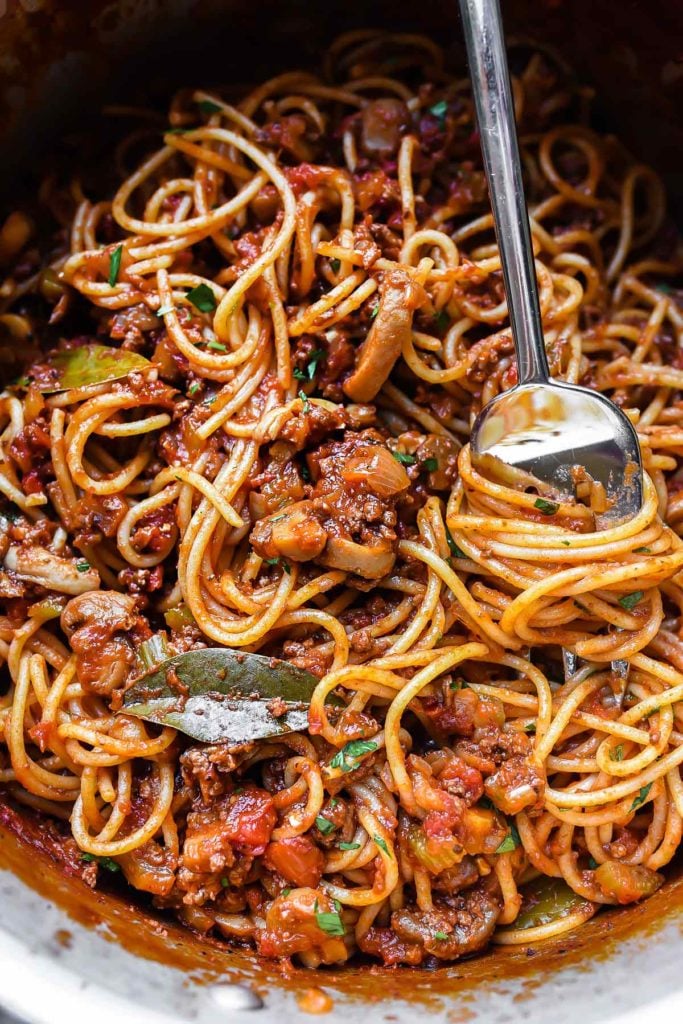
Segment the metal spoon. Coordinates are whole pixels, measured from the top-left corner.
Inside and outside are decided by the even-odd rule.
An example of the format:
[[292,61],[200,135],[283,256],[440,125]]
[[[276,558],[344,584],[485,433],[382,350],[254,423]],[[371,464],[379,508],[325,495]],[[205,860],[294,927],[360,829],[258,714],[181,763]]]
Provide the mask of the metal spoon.
[[[583,466],[593,480],[605,487],[608,509],[598,517],[598,528],[605,528],[635,515],[642,505],[642,463],[636,432],[627,417],[607,397],[586,388],[550,379],[543,334],[532,245],[524,192],[499,0],[460,0],[461,11],[484,161],[497,236],[518,370],[518,385],[491,400],[476,419],[471,436],[472,459],[493,458],[528,473],[570,499],[574,497],[573,472]],[[568,651],[564,670],[577,669],[576,655]],[[616,662],[611,666],[623,676],[626,662]]]

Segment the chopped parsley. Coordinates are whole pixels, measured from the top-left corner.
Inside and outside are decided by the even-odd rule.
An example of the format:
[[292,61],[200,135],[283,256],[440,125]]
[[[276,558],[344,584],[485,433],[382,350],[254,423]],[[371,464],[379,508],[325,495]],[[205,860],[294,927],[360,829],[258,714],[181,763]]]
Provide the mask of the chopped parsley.
[[610,759],[613,761],[620,762],[623,760],[624,752],[623,744],[618,744],[610,753]]
[[285,897],[289,895],[291,892],[291,888],[286,888],[281,891],[280,895]]
[[644,591],[637,591],[630,594],[625,595],[618,599],[618,603],[625,609],[630,611],[641,601],[644,596]]
[[377,303],[373,308],[370,313],[370,319],[373,320],[377,317],[379,310],[379,303]]
[[422,468],[427,472],[434,472],[438,470],[438,460],[435,458],[429,458],[424,460],[422,464]]
[[556,503],[539,497],[534,503],[534,507],[541,511],[544,515],[553,515],[558,511],[559,505]]
[[212,339],[207,344],[207,348],[213,350],[225,353],[227,350],[226,346],[216,340]]
[[570,541],[566,540],[562,540],[562,544],[565,546],[570,547]]
[[209,114],[220,112],[222,108],[217,104],[209,100],[201,100],[198,104],[199,108],[202,113]]
[[88,571],[91,567],[89,562],[87,560],[83,560],[76,563],[76,568],[79,573],[83,573]]
[[537,729],[536,722],[529,722],[524,727],[524,732],[528,734],[535,734]]
[[521,840],[517,829],[514,823],[509,822],[510,830],[508,834],[495,851],[496,854],[501,854],[511,852],[521,845]]
[[297,367],[293,369],[293,376],[297,379],[303,381],[307,380],[308,378],[307,374],[302,370]]
[[446,100],[441,100],[429,107],[429,112],[443,124],[445,123],[445,118],[448,107]]
[[117,282],[119,274],[123,249],[123,245],[121,243],[113,252],[110,257],[108,281],[110,287],[114,287]]
[[[317,925],[325,933],[332,936],[344,936],[345,929],[338,910],[334,912],[320,912],[318,909],[318,902],[316,899],[315,906],[315,916]],[[339,903],[335,903],[336,907],[340,907]]]
[[447,544],[452,556],[456,558],[465,558],[469,557],[457,546],[447,525],[445,529]]
[[650,548],[646,546],[642,546],[635,549],[634,548],[634,553],[651,553],[651,548]]
[[447,933],[440,931],[434,932],[434,939],[441,941],[446,941],[449,937]]
[[265,563],[272,566],[276,566],[281,565],[284,571],[287,575],[291,575],[291,569],[290,565],[279,556],[268,558],[264,559]]
[[217,304],[215,296],[212,289],[203,282],[187,292],[187,299],[201,312],[208,313],[214,311]]
[[397,451],[392,451],[393,457],[400,463],[406,465],[411,465],[415,463],[417,459],[413,455]]
[[343,851],[351,851],[355,850],[360,849],[361,845],[360,843],[350,842],[340,842],[339,845],[339,849]]
[[201,386],[201,382],[195,380],[190,386],[188,390],[188,395],[193,396],[197,393]]
[[92,862],[96,863],[103,868],[113,873],[120,871],[120,866],[116,861],[109,857],[102,857],[94,855],[90,853],[82,853],[80,857],[81,861],[89,863]]
[[373,837],[374,841],[379,848],[390,857],[389,849],[385,840],[380,836],[375,834]]
[[450,322],[450,317],[444,308],[438,312],[434,314],[434,320],[437,331],[442,331],[446,329]]
[[357,760],[367,753],[371,753],[378,749],[378,744],[373,741],[367,740],[353,740],[346,743],[344,747],[336,753],[330,762],[330,768],[340,769],[344,773],[352,771],[358,767]]
[[453,681],[449,684],[449,689],[452,691],[458,691],[463,689],[470,688],[467,682],[464,679],[460,678]]
[[307,396],[303,390],[298,391],[298,396],[302,403],[302,407],[304,415],[307,415],[310,411],[310,404]]
[[597,861],[591,856],[589,859],[588,864],[589,869],[594,870],[596,870],[598,866],[599,866]]
[[220,883],[223,889],[229,887],[229,882],[228,878],[224,877],[223,876],[220,880]]
[[313,380],[317,370],[317,365],[319,361],[325,354],[324,350],[319,349],[310,354],[311,356],[306,368],[306,372],[309,380]]
[[652,787],[652,783],[649,783],[641,788],[631,804],[630,811],[636,810],[640,806],[645,803]]
[[338,258],[334,258],[330,260],[330,265],[332,270],[335,274],[338,273],[341,266],[341,262]]
[[321,815],[318,815],[315,820],[315,824],[322,835],[326,836],[335,830],[337,826],[326,818]]

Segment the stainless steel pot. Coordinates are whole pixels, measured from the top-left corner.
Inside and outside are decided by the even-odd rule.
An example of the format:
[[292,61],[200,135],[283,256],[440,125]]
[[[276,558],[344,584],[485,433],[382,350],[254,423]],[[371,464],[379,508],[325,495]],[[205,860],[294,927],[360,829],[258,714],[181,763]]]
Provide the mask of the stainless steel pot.
[[[216,1022],[277,1022],[305,1019],[306,991],[315,986],[332,997],[329,1024],[365,1024],[366,1020],[409,1022],[418,1014],[438,1024],[529,1022],[645,1024],[679,1019],[683,1008],[683,973],[679,966],[682,885],[674,880],[645,906],[599,916],[583,929],[537,949],[498,953],[437,971],[295,971],[284,977],[277,967],[244,954],[194,943],[177,926],[166,926],[108,894],[87,891],[79,880],[63,878],[46,855],[20,837],[27,826],[0,808],[0,1005],[36,1024]],[[418,5],[377,0],[371,5],[354,0],[330,0],[318,6],[305,0],[115,0],[109,3],[92,0],[0,0],[0,191],[7,196],[40,174],[52,138],[95,113],[101,100],[129,96],[141,82],[158,92],[180,85],[256,79],[315,59],[325,42],[346,28],[369,25],[428,32],[460,51],[460,32],[454,12],[437,0],[422,0]],[[606,122],[643,158],[665,174],[674,208],[682,211],[681,154],[683,138],[683,5],[677,0],[633,0],[628,6],[607,0],[503,0],[509,34],[556,47],[581,76],[596,86]]]

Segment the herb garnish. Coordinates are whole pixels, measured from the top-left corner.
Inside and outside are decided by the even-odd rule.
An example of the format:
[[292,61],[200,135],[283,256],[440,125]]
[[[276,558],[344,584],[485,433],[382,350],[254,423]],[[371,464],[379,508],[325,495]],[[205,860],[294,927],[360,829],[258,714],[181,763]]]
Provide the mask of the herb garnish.
[[[327,934],[334,936],[343,936],[346,932],[338,910],[334,912],[320,912],[318,909],[318,901],[316,900],[314,907],[316,922],[319,928]],[[340,908],[340,904],[335,901],[335,906]]]
[[345,773],[352,771],[359,766],[355,762],[365,754],[373,752],[378,749],[378,744],[373,741],[367,740],[353,740],[346,743],[344,747],[336,753],[329,763],[331,768],[339,769]]
[[203,282],[187,292],[187,299],[201,312],[208,313],[214,311],[217,304],[215,296],[212,289]]
[[433,315],[436,328],[439,331],[445,330],[448,326],[450,322],[450,318],[446,310],[443,309]]
[[644,591],[637,591],[630,594],[625,595],[618,599],[618,603],[626,610],[631,610],[641,601],[644,596]]
[[508,834],[495,851],[496,854],[511,852],[521,845],[521,840],[517,829],[513,821],[509,823],[510,830]]
[[624,752],[623,744],[618,744],[610,753],[610,759],[613,761],[620,762],[623,760]]
[[302,410],[305,416],[310,412],[310,404],[307,396],[303,390],[298,391],[298,396],[302,403]]
[[110,287],[114,287],[117,282],[120,269],[123,247],[121,243],[113,252],[110,257],[108,281]]
[[379,848],[389,856],[390,856],[389,849],[385,840],[380,836],[375,834],[373,837],[374,841]]
[[410,454],[397,451],[392,451],[393,457],[400,463],[406,465],[413,465],[416,461],[416,457]]
[[338,844],[340,850],[345,851],[350,851],[360,849],[361,845],[360,843],[350,842],[342,842]]
[[466,558],[468,557],[459,547],[455,542],[448,526],[446,526],[445,529],[447,544],[452,556],[456,558]]
[[441,931],[434,932],[434,939],[441,941],[447,940],[449,938],[448,934]]
[[435,458],[429,458],[424,460],[422,464],[423,469],[428,472],[434,472],[438,470],[438,460]]
[[207,344],[207,348],[210,349],[221,352],[226,352],[227,350],[226,346],[216,340],[212,339]]
[[429,112],[438,119],[443,124],[445,121],[445,117],[448,107],[446,100],[441,100],[429,107]]
[[553,515],[558,511],[559,505],[556,503],[539,497],[534,503],[534,507],[541,511],[544,515]]
[[645,803],[652,787],[652,783],[649,783],[641,788],[631,804],[630,811],[633,811]]
[[76,568],[79,573],[87,572],[91,568],[90,564],[87,560],[83,560],[76,563]]
[[315,824],[318,829],[324,836],[328,835],[338,827],[326,818],[321,815],[318,815],[315,820]]
[[336,274],[339,270],[341,266],[341,260],[337,258],[330,259],[330,264],[332,271]]
[[94,862],[103,868],[113,873],[120,871],[120,866],[116,861],[109,857],[103,857],[88,853],[82,853],[80,857],[81,861],[89,863]]
[[220,112],[222,108],[217,104],[209,100],[201,100],[198,104],[199,108],[202,113],[209,114]]

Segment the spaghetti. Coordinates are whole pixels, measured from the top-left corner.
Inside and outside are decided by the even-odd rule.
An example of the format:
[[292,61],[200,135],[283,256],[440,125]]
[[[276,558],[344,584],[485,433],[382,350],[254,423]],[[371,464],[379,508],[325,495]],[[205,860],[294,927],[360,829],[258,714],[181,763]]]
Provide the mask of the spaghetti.
[[[551,55],[516,47],[514,89],[547,349],[553,375],[602,390],[626,411],[638,430],[645,468],[644,505],[634,520],[598,532],[591,506],[517,488],[473,466],[467,442],[473,418],[488,400],[517,382],[511,338],[468,83],[447,74],[440,49],[425,38],[362,31],[336,40],[320,76],[301,71],[280,75],[232,102],[212,93],[183,91],[173,99],[161,149],[151,113],[120,107],[111,114],[141,121],[115,152],[121,183],[110,201],[87,197],[78,179],[48,179],[39,196],[61,224],[56,236],[37,235],[27,214],[15,210],[0,232],[0,253],[7,267],[0,325],[16,341],[41,343],[28,372],[0,396],[2,524],[0,650],[8,681],[0,700],[0,783],[10,798],[61,822],[64,853],[92,885],[109,868],[196,929],[315,967],[365,953],[388,964],[457,959],[497,942],[526,944],[575,927],[605,905],[634,902],[656,890],[683,832],[683,613],[680,466],[683,453],[681,259],[658,177],[588,123],[589,95]],[[306,731],[255,743],[206,746],[123,713],[122,696],[151,651],[167,655],[219,646],[281,657],[318,677]],[[534,915],[527,886],[551,879],[561,912]],[[123,352],[122,372],[92,376],[95,344]],[[84,359],[82,379],[56,379],[54,351]],[[562,680],[562,647],[583,659],[574,677]],[[626,680],[610,671],[617,658],[630,664]]]

